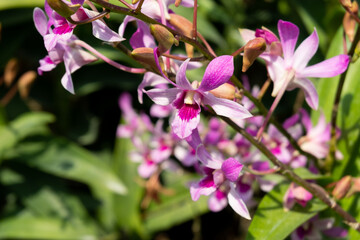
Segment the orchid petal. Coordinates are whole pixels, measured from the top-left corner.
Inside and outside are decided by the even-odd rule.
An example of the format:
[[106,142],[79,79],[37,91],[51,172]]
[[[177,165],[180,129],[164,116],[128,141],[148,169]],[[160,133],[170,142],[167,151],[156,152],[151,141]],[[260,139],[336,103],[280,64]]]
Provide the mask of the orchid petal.
[[229,118],[240,119],[251,117],[252,115],[247,109],[238,103],[235,102],[227,99],[223,99],[215,97],[215,96],[210,93],[204,93],[203,103],[212,107],[215,112],[219,115],[224,116]]
[[74,4],[78,4],[83,5],[84,1],[85,0],[71,0],[71,3]]
[[200,197],[200,195],[203,195],[208,196],[214,192],[216,191],[216,187],[214,185],[212,186],[206,187],[202,186],[201,187],[199,183],[192,183],[190,186],[190,191],[191,197],[193,201],[197,201]]
[[138,174],[143,178],[148,178],[156,171],[158,167],[155,163],[146,161],[139,165],[138,170]]
[[186,72],[187,66],[190,60],[189,58],[182,63],[176,76],[176,83],[179,88],[185,90],[193,90],[193,88],[190,83],[186,76]]
[[164,106],[171,104],[176,98],[178,93],[182,92],[181,91],[181,90],[176,88],[173,88],[169,89],[153,89],[146,91],[144,89],[144,91],[156,104]]
[[180,138],[183,139],[189,136],[190,136],[194,129],[196,129],[200,121],[200,117],[199,110],[198,114],[190,119],[182,119],[179,115],[179,111],[178,111],[173,120],[172,124],[171,124],[173,132]]
[[251,219],[250,215],[245,203],[244,202],[241,195],[235,188],[234,184],[230,184],[230,191],[228,194],[228,200],[229,204],[233,209],[236,213],[245,218],[249,220]]
[[37,70],[38,70],[38,74],[41,75],[42,75],[43,72],[48,72],[55,68],[57,65],[53,63],[49,56],[47,56],[39,61],[40,65]]
[[198,90],[204,92],[214,89],[227,82],[233,74],[234,70],[233,56],[228,55],[224,55],[216,58],[211,61],[207,67],[204,74],[203,79]]
[[132,21],[136,21],[137,19],[131,16],[125,16],[124,20],[123,21],[119,27],[118,32],[118,34],[121,36],[119,37],[124,37],[125,29],[128,23]]
[[228,159],[224,161],[221,167],[222,170],[225,175],[225,176],[229,181],[234,182],[238,179],[242,169],[243,165],[233,158],[228,158]]
[[279,20],[278,25],[278,29],[281,43],[285,61],[287,64],[291,63],[299,33],[299,29],[297,26],[290,22]]
[[227,206],[228,202],[227,198],[225,194],[226,193],[220,192],[222,191],[217,190],[209,197],[208,202],[209,209],[213,212],[218,212],[222,210]]
[[313,32],[313,33],[302,42],[299,47],[295,51],[292,65],[293,69],[297,69],[295,70],[301,72],[306,66],[310,60],[314,55],[318,49],[319,41],[318,35],[315,28]]
[[136,21],[138,26],[137,30],[132,36],[130,39],[130,44],[132,47],[134,49],[142,47],[155,48],[156,46],[156,44],[152,35],[151,35],[149,26],[145,23],[142,21],[138,20]]
[[202,144],[198,146],[196,150],[196,154],[198,158],[206,167],[214,169],[221,169],[222,163],[222,161],[215,159],[207,152],[203,144]]
[[336,56],[326,60],[314,65],[307,67],[302,71],[301,71],[297,77],[301,78],[308,77],[318,77],[322,78],[333,77],[338,75],[344,72],[347,68],[350,61],[350,57],[347,55],[342,54],[337,56]]
[[[95,37],[101,40],[108,42],[117,42],[125,40],[123,37],[122,37],[117,33],[111,30],[103,21],[99,20],[96,20],[92,22],[92,32]],[[87,10],[85,7],[84,10],[87,16],[90,17],[94,17],[98,15],[98,13],[93,11]]]
[[37,7],[36,7],[33,12],[33,21],[34,19],[35,26],[37,30],[42,36],[46,35],[48,31],[47,30],[47,23],[48,21],[46,16],[44,12],[44,11]]
[[191,135],[185,139],[190,146],[195,150],[196,150],[199,145],[202,144],[201,138],[200,137],[198,129],[194,129]]
[[309,79],[305,78],[300,79],[296,78],[295,79],[291,84],[301,88],[304,91],[305,95],[305,99],[308,104],[311,108],[316,110],[318,108],[319,98],[318,100],[318,95],[316,89],[314,85]]
[[255,38],[255,31],[247,29],[239,29],[240,34],[241,36],[244,41],[244,43],[246,43],[251,40]]
[[140,102],[142,105],[143,101],[143,92],[145,88],[146,87],[151,86],[155,86],[160,84],[164,84],[168,83],[168,81],[162,77],[157,74],[150,72],[146,72],[144,75],[143,80],[139,85],[137,89],[139,103]]
[[300,109],[301,117],[302,124],[303,124],[306,130],[306,132],[309,132],[312,128],[312,123],[310,117],[308,113],[305,109]]

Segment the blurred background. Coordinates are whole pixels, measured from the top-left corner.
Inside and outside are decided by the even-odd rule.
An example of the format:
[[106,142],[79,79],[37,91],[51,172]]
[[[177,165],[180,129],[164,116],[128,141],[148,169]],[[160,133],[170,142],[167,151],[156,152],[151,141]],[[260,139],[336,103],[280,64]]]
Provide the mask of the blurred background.
[[[151,202],[148,208],[142,210],[139,205],[148,193],[137,174],[137,164],[129,161],[128,152],[132,148],[130,140],[116,138],[116,130],[121,118],[118,99],[122,92],[132,93],[134,108],[147,113],[152,102],[147,98],[142,106],[136,99],[136,89],[143,76],[125,73],[99,61],[83,67],[72,75],[76,95],[69,94],[61,85],[60,80],[65,71],[62,63],[55,69],[38,77],[36,72],[40,61],[47,54],[41,36],[34,27],[32,16],[34,6],[43,8],[44,0],[0,0],[0,178],[0,239],[143,239],[244,239],[249,222],[239,217],[230,208],[218,213],[208,213],[206,198],[193,203],[185,183],[193,178],[192,174],[178,176],[164,173],[162,183],[176,193],[168,197],[160,194],[161,203]],[[308,36],[316,26],[320,40],[320,48],[312,62],[317,62],[324,59],[331,40],[342,23],[344,11],[337,0],[206,0],[199,2],[198,29],[209,42],[218,54],[230,54],[242,46],[238,28],[256,29],[264,26],[277,33],[276,26],[279,19],[291,21],[300,27],[300,41]],[[91,25],[76,27],[75,34],[108,57],[125,65],[140,66],[120,52],[91,36]],[[261,85],[266,78],[266,71],[262,62],[256,62],[247,72],[251,85]],[[287,94],[287,98],[277,110],[277,116],[283,120],[291,114],[297,91]],[[124,16],[111,14],[107,22],[113,30],[117,30]],[[192,9],[173,7],[176,12],[192,20]],[[192,79],[201,79],[204,68],[190,72]],[[240,60],[236,58],[236,74],[240,77]],[[264,101],[268,106],[272,103],[270,96],[265,96]],[[126,30],[127,38],[134,31],[133,27]],[[124,195],[124,185],[129,192]]]

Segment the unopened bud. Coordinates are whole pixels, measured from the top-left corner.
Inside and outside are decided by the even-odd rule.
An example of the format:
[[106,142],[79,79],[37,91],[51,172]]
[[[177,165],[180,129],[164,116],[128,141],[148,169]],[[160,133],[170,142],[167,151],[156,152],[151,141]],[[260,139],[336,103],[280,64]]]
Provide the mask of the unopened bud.
[[169,49],[170,49],[173,44],[177,46],[179,43],[177,39],[175,38],[173,34],[164,27],[158,24],[151,24],[150,27],[151,34],[152,34],[159,43],[159,44],[158,48],[160,53],[161,54],[165,52]]
[[[193,25],[190,21],[183,17],[179,15],[175,14],[170,14],[169,13],[170,17],[169,23],[179,32],[187,37],[191,38],[192,36],[192,29]],[[187,56],[191,58],[192,56],[193,58],[194,47],[191,45],[186,43],[185,45]]]
[[24,99],[25,99],[29,96],[30,90],[32,84],[35,80],[37,76],[36,72],[34,71],[28,71],[23,74],[18,81],[18,88],[20,96]]
[[69,17],[75,13],[81,6],[80,4],[76,4],[70,5],[67,4],[61,0],[47,0],[48,3],[51,8],[60,15],[66,18]]
[[[355,34],[356,27],[357,23],[353,16],[352,16],[350,12],[347,11],[344,16],[343,20],[343,24],[344,30],[350,41],[352,42],[354,38]],[[358,5],[356,1],[355,0],[351,7],[348,8],[348,10],[352,12],[354,15],[358,15],[359,6]]]
[[352,4],[353,4],[351,0],[340,0],[340,2],[342,6],[347,8],[351,8]]
[[[160,74],[160,71],[157,66],[155,60],[154,54],[154,50],[152,48],[140,47],[142,48],[137,48],[132,51],[132,53],[131,53],[133,58],[141,63],[147,68],[150,70]],[[159,59],[160,66],[163,70],[164,69],[164,65],[161,56]]]
[[332,196],[333,195],[335,199],[339,200],[345,197],[347,194],[351,186],[352,179],[351,176],[345,176],[337,182],[332,192]]
[[175,0],[175,6],[177,7],[181,4],[182,0]]
[[233,85],[228,83],[225,83],[210,91],[213,95],[219,98],[222,98],[232,100],[235,98],[235,90],[236,90],[234,86]]
[[10,86],[16,77],[18,73],[19,69],[19,64],[17,59],[13,58],[12,57],[7,63],[4,70],[4,81],[6,85],[6,86]]
[[132,3],[132,4],[136,4],[139,0],[133,0]]
[[258,37],[256,38],[251,40],[245,45],[243,58],[243,62],[242,71],[245,72],[247,71],[250,66],[251,66],[258,56],[266,50],[266,42],[264,38]]

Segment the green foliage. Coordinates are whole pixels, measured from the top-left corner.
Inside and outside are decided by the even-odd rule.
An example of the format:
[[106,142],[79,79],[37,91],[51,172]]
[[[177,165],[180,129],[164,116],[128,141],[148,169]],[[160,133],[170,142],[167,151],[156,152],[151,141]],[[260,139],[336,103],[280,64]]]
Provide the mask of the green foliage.
[[277,186],[263,198],[258,207],[250,225],[246,239],[263,239],[261,240],[270,239],[277,239],[279,240],[284,239],[292,232],[303,223],[308,220],[320,211],[324,210],[328,207],[319,200],[315,199],[309,202],[306,208],[302,208],[297,205],[289,211],[285,211],[283,205],[283,197],[289,186],[288,184],[281,184]]

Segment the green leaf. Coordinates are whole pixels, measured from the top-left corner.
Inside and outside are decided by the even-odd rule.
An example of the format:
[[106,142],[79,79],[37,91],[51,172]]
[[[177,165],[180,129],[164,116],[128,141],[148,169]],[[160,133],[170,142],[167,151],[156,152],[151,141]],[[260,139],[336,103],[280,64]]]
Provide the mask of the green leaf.
[[37,7],[44,6],[44,1],[42,0],[25,0],[7,1],[4,0],[0,1],[0,10],[15,8],[32,7]]
[[70,223],[59,219],[53,218],[48,218],[29,216],[20,216],[16,217],[13,217],[2,220],[0,220],[0,238],[2,239],[6,238],[7,239],[53,239],[87,239],[85,240],[97,239],[96,234],[92,228],[88,225],[81,222],[75,222]]
[[175,192],[172,194],[167,196],[166,194],[161,195],[161,204],[152,204],[146,214],[145,223],[145,227],[148,231],[153,232],[163,230],[190,220],[197,216],[208,212],[208,197],[202,196],[198,201],[194,202],[191,198],[189,189],[187,186],[190,181],[194,181],[196,175],[187,173],[180,173],[165,171],[162,175],[165,188]]
[[47,131],[47,124],[52,122],[55,120],[54,116],[48,113],[40,112],[30,112],[32,113],[27,113],[20,116],[14,120],[8,125],[0,126],[0,161],[3,156],[4,152],[12,148],[20,141],[26,137],[37,134],[43,133]]
[[[18,159],[25,162],[31,166],[36,167],[46,172],[53,174],[57,176],[82,182],[87,184],[95,189],[104,188],[119,194],[125,194],[127,190],[111,168],[103,161],[99,159],[88,151],[74,144],[63,139],[51,138],[46,138],[38,142],[30,144],[32,150],[28,152],[25,151],[19,154]],[[34,144],[36,145],[37,151],[34,151]]]
[[144,189],[136,179],[139,179],[137,169],[139,164],[134,162],[129,159],[129,154],[130,150],[134,148],[130,139],[118,138],[116,142],[113,161],[114,167],[118,173],[122,178],[126,187],[131,190],[127,195],[123,196],[116,196],[114,200],[116,204],[115,207],[116,215],[118,223],[130,236],[135,233],[139,235],[143,235],[144,231],[142,223],[141,213],[140,208],[141,200],[143,196]]
[[319,174],[315,174],[311,172],[306,168],[301,167],[299,168],[294,169],[294,171],[297,175],[303,179],[311,180],[322,179],[327,177]]
[[284,211],[283,204],[283,197],[289,186],[288,184],[281,184],[277,186],[263,198],[258,207],[249,228],[249,231],[246,238],[248,240],[252,239],[271,240],[275,239],[280,240],[285,238],[298,227],[303,223],[312,217],[318,212],[327,208],[328,207],[317,199],[315,199],[307,203],[307,207],[303,208],[296,204],[290,211]]

